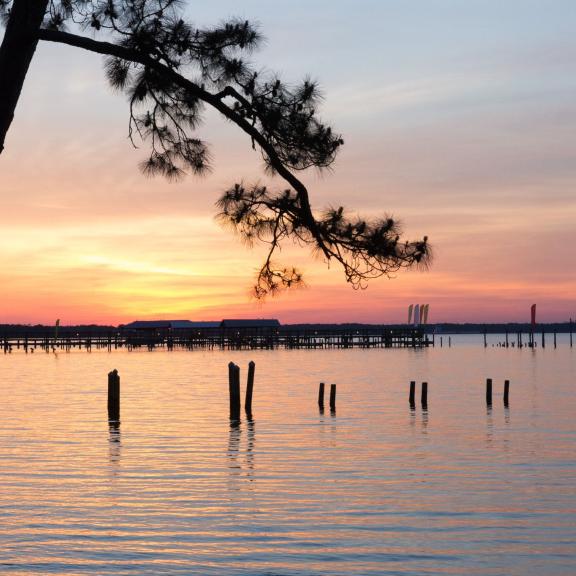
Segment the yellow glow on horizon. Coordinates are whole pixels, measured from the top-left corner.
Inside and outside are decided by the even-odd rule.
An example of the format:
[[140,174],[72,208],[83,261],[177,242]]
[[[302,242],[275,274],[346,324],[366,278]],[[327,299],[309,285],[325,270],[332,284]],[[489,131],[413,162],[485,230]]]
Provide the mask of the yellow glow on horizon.
[[[336,265],[330,268],[298,247],[288,246],[279,255],[280,262],[295,263],[304,270],[309,289],[296,291],[259,303],[250,298],[249,291],[264,253],[262,249],[248,250],[229,232],[221,229],[211,216],[164,215],[131,219],[100,219],[84,224],[29,226],[8,224],[0,252],[6,273],[0,291],[5,313],[0,321],[43,322],[62,316],[63,323],[96,322],[122,323],[133,319],[161,317],[217,320],[227,316],[277,316],[284,321],[340,321],[395,322],[404,320],[404,309],[410,301],[432,302],[431,318],[436,321],[468,311],[486,309],[488,305],[497,310],[512,309],[518,297],[541,299],[542,295],[562,303],[573,298],[573,278],[557,279],[552,283],[545,277],[479,276],[475,268],[461,267],[457,272],[452,262],[461,262],[460,250],[471,251],[465,244],[440,242],[441,257],[428,273],[401,272],[395,280],[372,281],[367,291],[354,291],[345,283],[342,271]],[[473,260],[477,269],[491,266],[485,244]],[[494,251],[502,239],[498,233],[493,232]],[[15,310],[14,317],[5,314]]]
[[140,274],[177,276],[190,277],[197,277],[205,274],[198,272],[193,272],[188,270],[164,267],[155,265],[151,263],[143,261],[133,261],[118,259],[102,255],[85,255],[80,258],[80,263],[89,266],[100,267],[104,267],[110,270]]

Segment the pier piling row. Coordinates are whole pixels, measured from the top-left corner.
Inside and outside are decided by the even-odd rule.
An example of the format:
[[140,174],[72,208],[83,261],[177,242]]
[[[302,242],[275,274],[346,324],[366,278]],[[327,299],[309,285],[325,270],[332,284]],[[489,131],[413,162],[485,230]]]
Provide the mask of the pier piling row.
[[421,329],[409,327],[403,328],[378,328],[357,329],[339,328],[308,330],[281,328],[277,330],[239,330],[229,329],[197,330],[181,333],[111,333],[107,335],[57,335],[16,337],[0,336],[0,343],[5,354],[21,347],[27,353],[35,350],[49,352],[60,351],[85,350],[89,352],[93,350],[134,349],[189,349],[249,350],[254,349],[336,349],[359,348],[421,348],[433,345],[433,339]]

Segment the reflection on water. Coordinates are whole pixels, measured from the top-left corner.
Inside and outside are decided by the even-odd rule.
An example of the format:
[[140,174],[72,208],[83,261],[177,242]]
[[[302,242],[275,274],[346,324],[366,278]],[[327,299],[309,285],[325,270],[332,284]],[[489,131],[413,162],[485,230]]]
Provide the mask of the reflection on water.
[[428,434],[429,415],[429,409],[427,404],[423,405],[420,410],[417,410],[415,402],[409,402],[409,423],[411,432],[415,431],[418,426],[418,432],[425,436]]
[[253,418],[249,416],[247,423],[247,437],[246,460],[246,464],[249,471],[248,476],[252,480],[252,473],[254,469],[254,460],[255,438],[255,422]]
[[[0,422],[0,572],[19,574],[107,574],[320,575],[519,574],[574,575],[576,440],[574,430],[576,354],[566,348],[533,349],[466,347],[455,341],[452,346],[427,350],[370,350],[131,353],[12,354],[0,356],[5,417]],[[228,421],[227,366],[230,360],[242,365],[253,358],[258,366],[252,415]],[[101,418],[106,407],[107,373],[117,367],[122,379],[122,424]],[[338,382],[338,412],[317,407],[318,382]],[[409,381],[430,382],[431,405],[406,404]],[[500,383],[509,378],[514,391],[507,406],[501,399]],[[486,405],[486,377],[498,384],[493,405]]]
[[486,421],[487,422],[486,427],[486,442],[488,446],[492,443],[494,432],[494,428],[493,413],[492,403],[489,403],[486,408],[486,412],[487,416]]
[[421,431],[423,435],[427,435],[428,434],[429,412],[427,408],[422,410],[421,423],[422,423],[421,430]]
[[109,421],[109,435],[108,439],[110,468],[113,474],[116,474],[120,463],[121,451],[122,446],[121,442],[120,421]]
[[[228,465],[232,489],[241,489],[237,481],[239,477],[246,478],[249,482],[253,481],[254,474],[255,448],[255,423],[254,419],[250,414],[245,423],[245,433],[243,430],[242,421],[239,419],[230,419],[230,424],[227,454],[228,458]],[[243,440],[245,434],[245,440]]]
[[241,489],[240,485],[241,467],[242,469],[239,459],[241,432],[241,421],[238,419],[230,419],[230,425],[228,445],[227,456],[228,454],[228,463],[227,465],[230,473],[229,490],[237,491]]
[[228,446],[228,455],[231,461],[236,462],[239,450],[241,434],[241,419],[230,419],[230,430]]

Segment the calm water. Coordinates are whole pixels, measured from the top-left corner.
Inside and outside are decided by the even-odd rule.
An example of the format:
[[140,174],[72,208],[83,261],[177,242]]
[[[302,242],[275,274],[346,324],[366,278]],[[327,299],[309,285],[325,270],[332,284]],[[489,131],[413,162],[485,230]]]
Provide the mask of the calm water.
[[[377,575],[391,574],[574,575],[576,571],[576,352],[561,338],[557,350],[482,348],[481,338],[454,338],[451,348],[443,349],[219,352],[78,352],[67,354],[0,355],[2,417],[0,424],[0,572],[15,574],[108,574]],[[232,359],[244,369],[251,358],[257,363],[253,419],[234,427],[228,421],[227,364]],[[122,381],[122,420],[118,429],[108,427],[106,408],[106,373],[117,367]],[[319,381],[338,384],[337,413],[320,414],[315,401]],[[408,384],[411,379],[429,381],[429,411],[408,409]],[[485,405],[485,377],[494,378],[494,405],[490,412]],[[510,408],[504,409],[501,396],[504,378],[511,379]]]

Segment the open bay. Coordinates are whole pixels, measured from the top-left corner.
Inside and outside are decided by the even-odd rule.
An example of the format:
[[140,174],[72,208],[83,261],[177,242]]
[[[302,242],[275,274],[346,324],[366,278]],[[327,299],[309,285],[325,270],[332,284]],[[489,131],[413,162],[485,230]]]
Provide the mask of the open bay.
[[[479,337],[452,336],[453,347],[420,349],[130,352],[14,353],[0,356],[2,415],[0,428],[0,572],[15,574],[114,574],[371,575],[392,574],[573,575],[576,570],[576,351],[560,336],[557,349],[484,348]],[[253,418],[232,426],[228,418],[227,362],[240,364],[244,385],[248,360],[256,361]],[[106,411],[106,373],[116,367],[121,375],[121,424],[109,427]],[[320,413],[316,402],[318,382],[337,383],[337,410]],[[428,410],[408,407],[409,380],[429,382]],[[494,378],[493,406],[485,406],[485,378]],[[503,379],[511,380],[510,408],[502,406]]]

